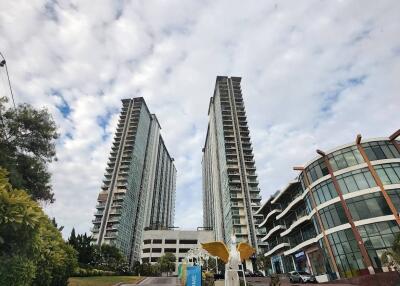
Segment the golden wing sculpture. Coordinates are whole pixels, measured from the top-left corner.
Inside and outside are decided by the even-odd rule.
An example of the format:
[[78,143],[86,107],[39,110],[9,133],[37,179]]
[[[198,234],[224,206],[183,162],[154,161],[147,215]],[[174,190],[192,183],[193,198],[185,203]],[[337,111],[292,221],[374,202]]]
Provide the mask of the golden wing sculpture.
[[219,241],[214,241],[216,242],[205,243],[201,243],[203,249],[204,249],[209,252],[212,256],[216,256],[220,258],[225,264],[228,263],[229,257],[229,252],[225,244],[224,243]]
[[241,261],[247,260],[248,259],[254,254],[256,250],[248,244],[243,242],[241,242],[237,245],[237,249],[240,254],[240,257]]

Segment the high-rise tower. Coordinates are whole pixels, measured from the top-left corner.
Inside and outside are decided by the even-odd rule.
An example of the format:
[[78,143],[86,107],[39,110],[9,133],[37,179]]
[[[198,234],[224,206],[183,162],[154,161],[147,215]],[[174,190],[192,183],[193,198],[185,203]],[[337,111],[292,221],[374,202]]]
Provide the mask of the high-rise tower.
[[210,101],[208,113],[209,121],[203,154],[202,164],[203,178],[203,213],[204,227],[214,228],[216,239],[229,243],[232,235],[236,236],[237,241],[248,241],[253,247],[257,248],[257,241],[262,237],[255,228],[255,224],[261,221],[263,217],[255,214],[260,205],[261,198],[258,183],[254,158],[240,84],[242,78],[236,77],[217,76],[214,94]]
[[98,196],[95,217],[92,230],[94,240],[99,244],[112,244],[117,246],[131,263],[140,259],[143,228],[167,228],[173,226],[175,201],[176,171],[172,158],[166,148],[160,133],[160,125],[155,115],[150,113],[143,98],[139,97],[131,99],[123,99],[120,116],[105,174],[104,183]]

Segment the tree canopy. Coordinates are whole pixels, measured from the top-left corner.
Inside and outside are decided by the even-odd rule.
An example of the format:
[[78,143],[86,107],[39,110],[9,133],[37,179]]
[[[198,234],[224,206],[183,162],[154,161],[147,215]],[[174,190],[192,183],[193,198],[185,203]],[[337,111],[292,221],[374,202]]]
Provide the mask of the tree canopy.
[[7,98],[3,97],[0,100],[0,166],[6,169],[10,172],[9,179],[11,184],[16,188],[25,190],[34,200],[39,201],[54,202],[54,196],[50,182],[51,175],[47,168],[47,163],[51,162],[55,157],[56,153],[55,148],[55,141],[58,137],[56,124],[47,109],[36,109],[28,104],[23,104],[19,105],[15,108],[7,108]]
[[17,286],[60,286],[67,285],[67,279],[72,273],[77,264],[75,250],[69,245],[64,242],[60,233],[49,218],[44,213],[37,202],[33,201],[29,195],[23,190],[14,189],[7,179],[7,173],[4,169],[0,168],[0,285]]

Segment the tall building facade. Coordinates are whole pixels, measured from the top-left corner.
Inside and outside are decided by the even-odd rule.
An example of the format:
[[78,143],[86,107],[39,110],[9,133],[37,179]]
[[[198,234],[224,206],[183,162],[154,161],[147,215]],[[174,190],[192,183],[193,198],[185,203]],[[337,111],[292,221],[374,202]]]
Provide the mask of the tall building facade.
[[305,165],[293,168],[300,172],[298,178],[290,183],[282,190],[267,200],[258,211],[266,216],[258,228],[265,228],[268,233],[261,239],[269,244],[265,255],[271,259],[272,272],[281,273],[295,270],[312,272],[320,282],[341,277],[349,277],[380,272],[389,270],[381,261],[382,254],[393,246],[394,239],[400,232],[400,142],[396,139],[400,134],[400,130],[386,138],[363,139],[357,135],[355,142],[325,152],[317,150],[318,156]]
[[172,227],[174,222],[176,177],[176,170],[173,160],[168,151],[160,134],[160,125],[155,115],[151,114],[143,98],[138,97],[131,99],[123,99],[121,112],[104,178],[104,183],[98,196],[95,216],[92,229],[93,237],[97,244],[111,244],[117,246],[127,258],[131,264],[140,259],[142,236],[144,228],[165,228]]
[[214,229],[216,239],[229,243],[233,234],[237,241],[246,241],[256,248],[262,235],[254,226],[262,220],[262,215],[255,214],[260,206],[261,197],[256,173],[256,169],[241,89],[241,78],[235,77],[217,76],[214,93],[210,101],[208,113],[209,121],[203,152],[202,165],[203,189],[203,223],[205,227]]

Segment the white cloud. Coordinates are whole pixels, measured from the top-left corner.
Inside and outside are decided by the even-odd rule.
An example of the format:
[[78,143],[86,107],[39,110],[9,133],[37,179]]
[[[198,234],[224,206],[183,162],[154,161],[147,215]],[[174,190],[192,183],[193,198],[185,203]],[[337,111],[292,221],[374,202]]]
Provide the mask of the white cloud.
[[[58,161],[51,165],[56,202],[46,210],[65,227],[66,235],[74,225],[80,233],[89,230],[120,106],[120,99],[125,97],[144,96],[152,112],[156,113],[169,151],[175,157],[178,170],[176,224],[184,228],[201,227],[201,150],[206,132],[208,103],[213,91],[216,75],[243,76],[242,86],[262,191],[264,199],[297,175],[291,167],[304,164],[315,155],[315,148],[327,149],[352,141],[358,132],[367,137],[386,136],[399,127],[397,123],[400,83],[400,24],[398,20],[399,3],[395,1],[312,1],[304,2],[282,1],[261,3],[256,1],[146,1],[138,2],[102,0],[93,5],[92,1],[35,1],[4,1],[0,3],[0,48],[7,58],[17,102],[27,101],[35,105],[48,107],[56,120],[62,135],[57,145]],[[71,112],[65,117],[57,107],[67,102]],[[2,94],[8,91],[1,84]]]

